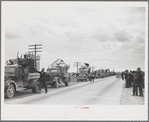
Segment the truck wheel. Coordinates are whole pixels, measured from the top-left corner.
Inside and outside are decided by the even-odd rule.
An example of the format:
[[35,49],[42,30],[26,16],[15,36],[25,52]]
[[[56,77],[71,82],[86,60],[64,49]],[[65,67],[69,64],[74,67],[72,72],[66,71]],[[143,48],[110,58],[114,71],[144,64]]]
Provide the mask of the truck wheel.
[[68,86],[69,83],[67,82],[65,82],[65,86]]
[[32,92],[35,93],[40,93],[41,92],[40,83],[38,82],[37,81],[34,88],[32,88]]
[[11,98],[13,98],[15,94],[15,88],[13,84],[10,84],[6,90],[6,97],[10,99]]
[[51,86],[54,87],[55,85],[56,84],[52,83]]
[[55,83],[55,88],[58,88],[59,87],[58,83]]

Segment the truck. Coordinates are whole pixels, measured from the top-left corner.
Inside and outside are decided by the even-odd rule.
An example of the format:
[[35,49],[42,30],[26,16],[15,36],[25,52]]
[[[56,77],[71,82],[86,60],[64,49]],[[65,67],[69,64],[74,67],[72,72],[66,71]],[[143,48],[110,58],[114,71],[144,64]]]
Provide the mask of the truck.
[[68,70],[70,67],[70,65],[67,65],[63,60],[59,59],[57,59],[53,64],[52,63],[48,69],[47,67],[46,73],[46,77],[47,85],[51,85],[53,87],[58,88],[60,84],[65,84],[65,86],[68,86],[70,81],[70,77],[68,71]]
[[78,82],[81,81],[86,81],[90,80],[90,72],[91,68],[90,68],[88,63],[87,66],[85,62],[85,66],[80,67],[79,70],[79,76],[77,76],[77,80]]
[[121,78],[122,77],[122,73],[119,71],[120,72],[116,72],[116,78]]
[[109,69],[105,69],[104,73],[105,75],[105,77],[109,77],[110,75],[110,70]]
[[110,74],[110,76],[113,76],[117,74],[113,71],[111,71]]
[[96,78],[100,78],[109,77],[110,75],[111,74],[109,69],[104,69],[106,70],[102,69],[98,69],[100,70],[93,71],[95,72],[95,76]]
[[95,73],[95,78],[103,78],[104,76],[104,70],[102,69],[101,69],[94,71]]
[[22,90],[29,89],[31,89],[33,93],[39,93],[40,91],[40,84],[38,80],[40,76],[39,73],[34,72],[33,68],[36,68],[34,67],[35,61],[33,58],[34,57],[29,57],[31,58],[27,58],[28,62],[28,66],[25,67],[19,64],[20,60],[22,60],[22,58],[18,58],[13,60],[10,60],[11,63],[9,65],[9,63],[5,66],[5,70],[4,87],[4,93],[6,98],[13,98],[16,93]]

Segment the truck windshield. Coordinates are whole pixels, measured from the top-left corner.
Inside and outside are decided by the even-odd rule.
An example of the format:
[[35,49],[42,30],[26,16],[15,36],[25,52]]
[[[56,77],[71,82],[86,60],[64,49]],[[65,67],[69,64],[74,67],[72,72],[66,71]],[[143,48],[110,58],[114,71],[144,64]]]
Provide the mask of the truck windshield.
[[8,73],[6,72],[10,73],[14,73],[15,72],[15,68],[13,67],[5,67],[5,72]]

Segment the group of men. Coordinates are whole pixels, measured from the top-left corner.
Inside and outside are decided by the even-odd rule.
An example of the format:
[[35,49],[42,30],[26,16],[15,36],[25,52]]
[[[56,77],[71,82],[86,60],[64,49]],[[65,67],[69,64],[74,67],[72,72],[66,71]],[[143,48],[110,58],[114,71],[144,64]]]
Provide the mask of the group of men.
[[143,97],[143,93],[144,83],[144,72],[140,70],[142,69],[139,67],[138,66],[137,71],[130,71],[130,72],[127,70],[124,71],[126,72],[122,72],[122,80],[126,79],[124,80],[126,81],[125,88],[127,88],[132,87],[133,89],[133,96],[136,96],[134,95],[138,96],[138,89],[139,91],[139,96]]

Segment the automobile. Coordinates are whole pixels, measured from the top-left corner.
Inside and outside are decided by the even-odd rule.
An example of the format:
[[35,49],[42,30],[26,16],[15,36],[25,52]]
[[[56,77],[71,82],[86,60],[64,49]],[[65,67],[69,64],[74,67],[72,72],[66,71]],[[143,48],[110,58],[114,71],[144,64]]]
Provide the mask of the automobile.
[[117,72],[116,74],[116,78],[121,78],[122,77],[122,73],[121,72]]
[[46,71],[46,77],[47,85],[51,85],[53,87],[58,88],[60,84],[65,84],[65,86],[68,86],[70,81],[70,76],[68,72],[68,70],[70,67],[70,65],[65,64],[63,60],[60,60],[62,61],[58,63],[60,64],[56,63],[56,66],[54,66],[55,62],[60,61],[58,60],[56,61],[55,61],[53,65],[52,64],[50,69],[49,67]]

